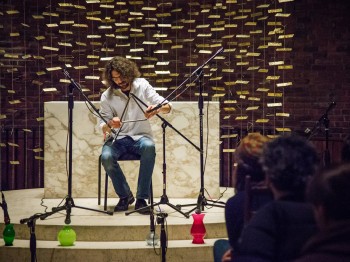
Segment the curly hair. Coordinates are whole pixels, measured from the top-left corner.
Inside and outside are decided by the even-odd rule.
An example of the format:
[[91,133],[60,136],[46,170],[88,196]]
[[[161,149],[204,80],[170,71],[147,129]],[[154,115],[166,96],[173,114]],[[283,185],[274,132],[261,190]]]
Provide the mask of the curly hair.
[[261,162],[266,175],[278,190],[298,195],[303,197],[304,195],[306,184],[309,178],[314,175],[318,167],[319,159],[316,151],[312,144],[302,137],[293,135],[288,136],[280,136],[265,145],[261,159]]
[[244,182],[247,175],[251,175],[252,182],[259,182],[264,180],[265,176],[260,163],[259,162],[259,158],[262,153],[264,144],[268,141],[268,137],[264,136],[259,133],[250,133],[242,139],[240,143],[235,152],[234,158],[237,164],[236,171],[236,180],[235,189],[239,191],[244,189]]
[[132,61],[126,58],[118,56],[116,56],[111,59],[111,60],[107,62],[103,71],[102,77],[105,82],[105,84],[108,88],[110,86],[114,87],[118,87],[117,86],[112,79],[112,71],[114,70],[121,74],[121,76],[125,77],[126,78],[131,82],[136,78],[141,76],[141,74],[135,62]]

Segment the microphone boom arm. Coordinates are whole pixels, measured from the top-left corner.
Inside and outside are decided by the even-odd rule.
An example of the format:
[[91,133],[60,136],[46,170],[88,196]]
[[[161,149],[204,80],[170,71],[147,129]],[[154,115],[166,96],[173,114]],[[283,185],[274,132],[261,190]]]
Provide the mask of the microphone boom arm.
[[188,77],[176,88],[160,103],[154,108],[148,111],[149,112],[156,110],[162,106],[166,100],[169,100],[169,97],[175,92],[181,88],[186,83],[196,74],[198,79],[198,74],[200,74],[203,68],[217,56],[224,51],[224,48],[222,46],[220,49],[203,64],[191,73],[192,74]]

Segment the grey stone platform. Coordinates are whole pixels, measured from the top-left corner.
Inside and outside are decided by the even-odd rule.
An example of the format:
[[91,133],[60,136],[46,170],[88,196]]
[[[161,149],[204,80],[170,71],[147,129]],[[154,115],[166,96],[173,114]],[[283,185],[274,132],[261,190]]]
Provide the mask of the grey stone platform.
[[[145,240],[150,231],[150,216],[134,213],[127,216],[123,213],[115,213],[111,216],[107,214],[73,207],[71,217],[71,225],[77,235],[77,239],[73,247],[62,247],[57,240],[57,234],[63,226],[66,215],[65,210],[54,214],[43,220],[37,219],[35,229],[37,244],[36,252],[38,262],[51,261],[85,261],[99,261],[103,262],[112,261],[161,261],[160,250],[160,245],[153,247],[147,245]],[[206,229],[205,244],[192,244],[192,237],[189,232],[193,221],[191,215],[187,218],[167,205],[162,205],[155,207],[155,214],[162,212],[168,215],[165,221],[165,230],[168,240],[167,244],[166,261],[172,262],[189,261],[208,262],[213,260],[212,248],[216,238],[227,238],[224,218],[224,208],[207,206],[201,212],[205,214],[204,221]],[[30,217],[35,214],[49,211],[60,203],[62,199],[44,199],[42,207],[41,202],[44,193],[42,189],[8,191],[4,192],[8,206],[11,222],[15,225],[16,237],[13,246],[9,247],[4,246],[4,241],[0,238],[0,261],[31,261],[29,245],[30,229],[27,224],[19,224],[21,219]],[[97,206],[97,198],[77,198],[73,197],[75,205],[99,210],[103,210],[103,206]],[[170,203],[176,205],[195,204],[198,199],[169,199]],[[108,209],[113,210],[118,198],[109,198]],[[225,202],[232,193],[230,188],[221,201]],[[195,205],[188,207],[181,207],[182,212],[190,211]],[[1,214],[0,219],[0,230],[3,232],[4,224]],[[155,224],[156,232],[160,236],[160,225]],[[133,209],[135,205],[131,205],[129,210]],[[160,201],[156,197],[155,202]]]

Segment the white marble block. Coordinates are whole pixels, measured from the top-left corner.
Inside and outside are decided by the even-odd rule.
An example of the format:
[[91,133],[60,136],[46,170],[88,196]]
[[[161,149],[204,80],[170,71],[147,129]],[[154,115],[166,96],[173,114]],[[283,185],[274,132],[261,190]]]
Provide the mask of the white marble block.
[[[170,114],[161,116],[167,120],[174,129],[169,126],[165,128],[166,137],[165,141],[166,175],[166,193],[168,197],[181,198],[194,198],[198,196],[201,188],[200,157],[200,152],[183,137],[185,137],[200,149],[200,127],[198,102],[172,102],[174,111]],[[97,117],[91,113],[84,102],[74,102],[73,117],[72,160],[72,197],[97,197],[98,183],[98,160],[103,143],[103,138],[99,128]],[[68,194],[68,158],[69,154],[68,139],[68,109],[67,102],[45,102],[45,109],[45,194],[45,198],[61,198]],[[203,133],[204,187],[210,196],[205,192],[206,199],[219,197],[219,102],[204,103],[203,114]],[[156,146],[156,162],[153,174],[153,183],[154,197],[160,197],[163,193],[163,148],[162,121],[156,116],[151,119]],[[139,165],[139,161],[123,161],[121,166],[132,190],[136,194],[137,181]],[[116,197],[113,187],[109,180],[109,196]],[[102,166],[102,186],[104,183],[105,172]],[[94,102],[95,107],[99,108],[99,102]]]

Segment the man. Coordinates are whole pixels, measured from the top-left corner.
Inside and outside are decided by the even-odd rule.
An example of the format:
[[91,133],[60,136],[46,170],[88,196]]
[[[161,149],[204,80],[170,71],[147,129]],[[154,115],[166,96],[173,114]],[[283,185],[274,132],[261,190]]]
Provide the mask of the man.
[[346,164],[316,176],[311,182],[308,188],[307,195],[308,200],[312,203],[316,220],[320,231],[307,242],[303,249],[301,256],[296,262],[341,262],[350,261],[350,173],[350,164]]
[[316,152],[313,146],[307,141],[301,137],[293,136],[281,136],[265,144],[261,159],[262,166],[266,176],[266,181],[273,194],[274,200],[262,207],[252,218],[244,228],[238,241],[237,248],[233,250],[233,257],[232,261],[263,261],[278,262],[289,261],[295,258],[300,251],[303,245],[316,230],[316,226],[311,205],[305,202],[304,197],[305,188],[310,177],[314,175],[318,167],[319,160]]
[[[104,134],[107,138],[102,150],[101,160],[105,170],[111,179],[115,190],[120,199],[114,210],[115,212],[126,211],[135,200],[127,181],[118,163],[118,159],[125,153],[132,153],[140,156],[140,165],[136,198],[135,211],[148,205],[144,199],[148,199],[151,182],[155,161],[155,145],[153,140],[153,136],[150,124],[147,120],[158,113],[168,113],[172,110],[170,104],[161,96],[156,92],[146,79],[140,77],[140,73],[136,64],[132,61],[122,57],[117,56],[112,59],[106,64],[103,74],[103,79],[108,89],[102,94],[100,104],[100,113],[107,122],[107,124],[101,119],[100,125]],[[149,210],[143,209],[138,213],[148,214]],[[116,131],[111,136],[112,128]],[[148,104],[147,108],[142,104]]]

